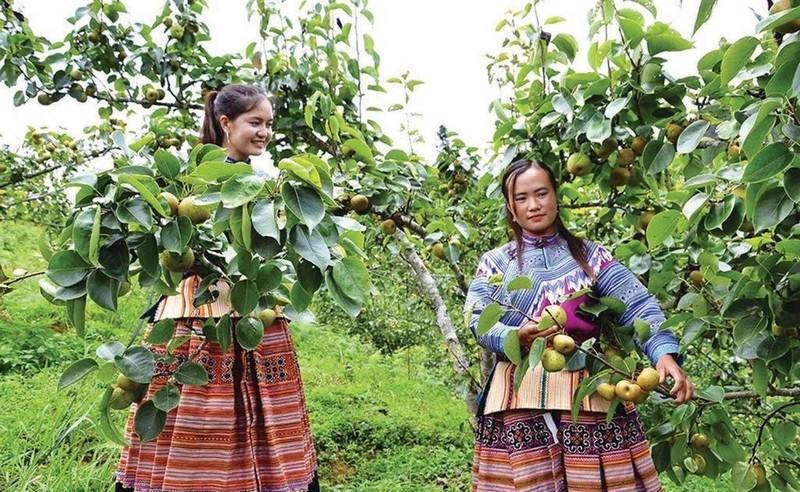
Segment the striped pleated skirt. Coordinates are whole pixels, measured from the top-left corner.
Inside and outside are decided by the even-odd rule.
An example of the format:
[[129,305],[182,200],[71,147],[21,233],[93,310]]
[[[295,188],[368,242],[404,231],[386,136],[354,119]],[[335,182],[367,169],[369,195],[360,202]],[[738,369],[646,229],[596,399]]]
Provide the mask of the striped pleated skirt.
[[574,423],[569,412],[560,410],[513,410],[483,415],[480,419],[474,454],[472,481],[472,492],[506,492],[607,491],[612,492],[635,491],[660,491],[661,487],[637,413],[632,405],[619,411],[610,422],[606,422],[606,413],[581,412]]
[[[126,436],[131,446],[124,448],[117,472],[118,482],[137,491],[164,492],[214,491],[219,492],[283,492],[306,491],[315,478],[316,460],[297,359],[286,321],[281,317],[265,331],[261,345],[251,352],[244,351],[235,341],[225,354],[218,343],[204,343],[201,328],[206,319],[177,319],[176,337],[190,334],[191,338],[171,354],[178,360],[172,366],[156,360],[156,375],[147,392],[146,400],[165,384],[179,363],[191,357],[205,368],[209,376],[208,384],[201,386],[179,385],[181,395],[179,407],[169,412],[163,432],[154,441],[140,442],[134,430],[135,403],[128,420]],[[164,345],[150,347],[157,354],[165,354]]]

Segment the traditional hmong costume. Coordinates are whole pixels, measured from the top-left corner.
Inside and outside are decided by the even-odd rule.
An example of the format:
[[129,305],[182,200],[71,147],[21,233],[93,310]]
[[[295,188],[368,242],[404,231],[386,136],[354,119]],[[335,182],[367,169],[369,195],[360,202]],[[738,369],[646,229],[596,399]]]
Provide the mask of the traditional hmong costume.
[[[644,433],[633,405],[620,406],[612,421],[605,422],[609,403],[596,394],[584,399],[576,422],[572,421],[570,412],[573,394],[581,380],[588,376],[586,370],[548,373],[539,365],[528,370],[517,393],[512,387],[516,366],[508,362],[503,349],[506,334],[527,322],[523,315],[512,310],[505,313],[498,323],[477,339],[481,345],[495,352],[497,361],[481,397],[473,466],[473,491],[645,491],[661,490]],[[652,334],[641,347],[654,366],[661,355],[678,353],[678,344],[673,332],[658,329],[665,318],[655,300],[629,270],[615,260],[601,247],[586,240],[587,261],[597,280],[593,282],[571,255],[564,238],[556,234],[544,238],[523,237],[522,268],[518,264],[516,243],[512,242],[486,253],[480,260],[476,277],[470,287],[465,307],[470,317],[470,327],[475,334],[480,313],[493,298],[514,306],[531,317],[539,316],[545,306],[560,303],[567,313],[566,331],[579,342],[599,335],[599,328],[576,315],[578,305],[590,299],[585,295],[562,303],[564,297],[594,285],[595,294],[620,298],[628,307],[618,322],[628,326],[638,317],[650,323]],[[520,274],[532,278],[532,289],[509,292],[503,287]],[[502,274],[503,286],[489,285],[489,277]]]
[[[317,465],[297,358],[287,322],[280,312],[273,325],[265,329],[261,344],[251,352],[245,351],[235,340],[236,322],[241,316],[230,308],[228,285],[221,281],[215,285],[220,294],[215,302],[195,307],[193,302],[201,277],[189,274],[178,286],[178,295],[161,298],[151,320],[176,319],[175,337],[191,335],[190,339],[172,353],[178,362],[170,366],[157,361],[154,378],[144,399],[151,399],[157,390],[165,385],[178,365],[191,356],[206,369],[210,381],[204,386],[179,385],[181,395],[179,407],[169,412],[164,430],[155,440],[141,443],[134,432],[134,416],[138,405],[133,404],[126,431],[131,447],[124,447],[117,471],[117,480],[122,486],[150,492],[289,492],[318,490],[316,475]],[[233,320],[233,343],[226,353],[217,342],[205,343],[202,328],[207,318],[218,318],[229,313]],[[167,352],[164,344],[150,347],[157,355]]]

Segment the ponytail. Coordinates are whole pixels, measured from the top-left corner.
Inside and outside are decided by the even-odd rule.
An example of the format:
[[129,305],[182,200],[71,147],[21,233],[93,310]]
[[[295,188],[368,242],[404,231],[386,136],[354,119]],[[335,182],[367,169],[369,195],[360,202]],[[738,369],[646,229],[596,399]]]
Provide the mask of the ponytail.
[[223,131],[218,119],[215,114],[215,102],[219,93],[218,91],[209,91],[205,99],[204,116],[203,122],[200,134],[200,141],[204,144],[211,143],[222,147],[223,141]]

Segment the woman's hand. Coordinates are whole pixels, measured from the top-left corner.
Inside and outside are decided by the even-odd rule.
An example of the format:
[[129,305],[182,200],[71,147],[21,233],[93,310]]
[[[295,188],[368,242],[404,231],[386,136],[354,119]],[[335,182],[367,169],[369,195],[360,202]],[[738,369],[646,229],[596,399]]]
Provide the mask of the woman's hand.
[[520,345],[528,350],[536,338],[545,337],[546,340],[551,338],[557,334],[560,330],[559,326],[554,326],[545,330],[539,331],[538,328],[538,319],[526,322],[519,330],[519,334]]
[[675,402],[679,404],[684,403],[690,400],[694,393],[694,387],[686,374],[678,364],[674,356],[670,354],[666,354],[657,361],[656,369],[659,374],[659,381],[662,385],[667,377],[671,377],[675,383],[669,393],[675,398]]

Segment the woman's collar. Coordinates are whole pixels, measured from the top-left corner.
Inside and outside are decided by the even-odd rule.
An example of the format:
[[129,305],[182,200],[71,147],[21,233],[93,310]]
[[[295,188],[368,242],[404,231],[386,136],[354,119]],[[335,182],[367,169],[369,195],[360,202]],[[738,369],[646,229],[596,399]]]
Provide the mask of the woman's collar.
[[235,163],[242,162],[246,164],[250,164],[251,163],[249,158],[244,161],[240,161],[236,159],[229,155],[227,156],[226,157],[225,162],[230,163]]
[[561,236],[558,232],[545,236],[532,236],[528,234],[523,231],[522,236],[523,243],[527,246],[532,246],[540,248],[551,245],[557,243]]

